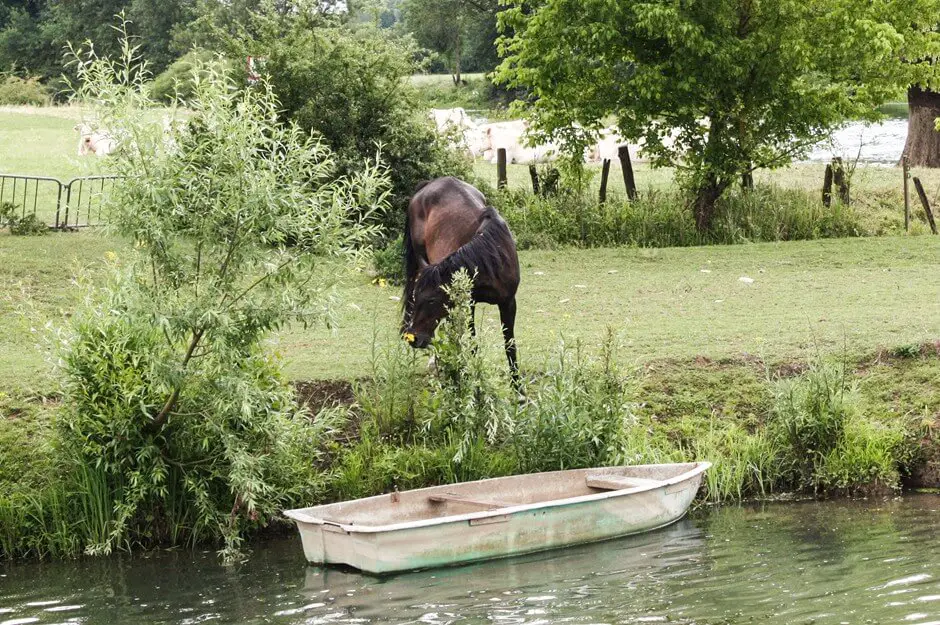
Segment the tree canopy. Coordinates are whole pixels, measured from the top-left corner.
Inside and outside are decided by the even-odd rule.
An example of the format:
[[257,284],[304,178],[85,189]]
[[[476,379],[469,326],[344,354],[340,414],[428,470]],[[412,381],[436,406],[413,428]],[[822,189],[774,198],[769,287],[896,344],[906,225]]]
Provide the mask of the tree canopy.
[[495,67],[497,60],[494,42],[496,38],[496,15],[499,7],[496,0],[403,0],[402,7],[405,29],[412,33],[419,44],[441,56],[454,77],[455,82],[460,83],[462,71],[487,71]]
[[[929,60],[938,54],[938,34],[935,30],[940,0],[895,0],[873,3],[850,0],[691,0],[658,0],[610,2],[602,0],[516,0],[499,16],[502,29],[513,31],[498,43],[505,58],[498,71],[500,81],[529,90],[528,111],[536,130],[576,143],[601,127],[608,116],[615,115],[622,136],[644,142],[654,164],[678,166],[682,183],[693,193],[696,221],[701,230],[709,229],[719,197],[740,176],[756,168],[781,166],[848,119],[877,119],[876,105],[901,93],[909,84],[936,81],[938,67]],[[570,132],[573,123],[585,132]]]

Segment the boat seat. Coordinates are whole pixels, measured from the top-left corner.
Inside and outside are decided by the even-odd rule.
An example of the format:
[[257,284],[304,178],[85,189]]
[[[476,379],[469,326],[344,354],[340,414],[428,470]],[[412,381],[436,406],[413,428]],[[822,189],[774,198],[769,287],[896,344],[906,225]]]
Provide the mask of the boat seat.
[[634,488],[658,486],[663,484],[663,481],[643,478],[610,474],[587,475],[585,479],[587,487],[602,490],[622,490]]
[[468,505],[488,509],[495,509],[515,506],[521,504],[479,499],[453,493],[443,493],[428,496],[428,500],[432,503],[438,504],[445,503],[455,503]]

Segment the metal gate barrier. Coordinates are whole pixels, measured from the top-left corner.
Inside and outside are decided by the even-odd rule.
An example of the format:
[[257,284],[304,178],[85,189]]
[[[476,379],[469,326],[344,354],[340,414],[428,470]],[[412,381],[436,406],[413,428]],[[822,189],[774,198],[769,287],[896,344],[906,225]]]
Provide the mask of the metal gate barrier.
[[29,214],[35,215],[52,228],[61,229],[73,229],[104,224],[108,220],[104,210],[106,205],[105,196],[109,193],[120,176],[90,176],[78,177],[65,181],[52,177],[15,174],[0,174],[0,204],[11,203],[21,218]]

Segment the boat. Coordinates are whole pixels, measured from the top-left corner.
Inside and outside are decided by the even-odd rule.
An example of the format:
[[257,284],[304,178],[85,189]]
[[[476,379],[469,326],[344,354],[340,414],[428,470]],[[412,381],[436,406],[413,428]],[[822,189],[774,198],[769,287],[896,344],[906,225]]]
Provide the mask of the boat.
[[452,565],[564,547],[645,532],[674,523],[685,515],[697,492],[705,471],[711,466],[708,462],[686,463],[608,467],[549,472],[488,479],[385,494],[362,499],[284,511],[286,515],[297,523],[306,559],[312,564],[349,566],[372,575]]

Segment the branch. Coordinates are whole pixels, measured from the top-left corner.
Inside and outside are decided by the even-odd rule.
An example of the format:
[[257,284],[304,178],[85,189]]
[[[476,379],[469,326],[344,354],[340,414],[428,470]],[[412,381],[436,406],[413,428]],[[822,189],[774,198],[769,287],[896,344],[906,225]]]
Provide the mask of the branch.
[[[147,427],[149,431],[154,432],[158,431],[166,422],[170,413],[179,398],[180,390],[179,384],[173,391],[161,410]],[[185,369],[203,335],[204,330],[200,329],[195,331],[181,365],[181,369]]]

